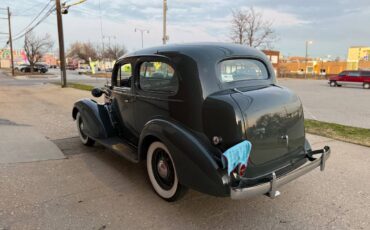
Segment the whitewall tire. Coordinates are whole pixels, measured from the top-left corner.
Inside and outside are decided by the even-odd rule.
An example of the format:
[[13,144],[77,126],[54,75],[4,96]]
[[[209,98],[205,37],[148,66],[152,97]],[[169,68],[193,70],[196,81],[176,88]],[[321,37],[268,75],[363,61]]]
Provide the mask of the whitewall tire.
[[76,116],[76,122],[77,128],[81,142],[85,145],[87,146],[91,146],[94,145],[95,141],[89,137],[84,133],[84,124],[82,118],[80,114],[80,112],[78,112]]
[[162,142],[157,141],[150,144],[147,153],[147,170],[150,181],[154,190],[159,196],[167,201],[174,201],[180,198],[184,193],[186,189],[179,183],[175,166],[173,159],[168,149]]

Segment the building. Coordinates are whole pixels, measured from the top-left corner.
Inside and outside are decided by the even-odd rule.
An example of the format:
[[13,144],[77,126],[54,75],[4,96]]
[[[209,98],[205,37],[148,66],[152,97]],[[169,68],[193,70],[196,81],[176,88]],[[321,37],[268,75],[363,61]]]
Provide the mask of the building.
[[[3,49],[1,50],[0,51],[0,68],[10,68],[11,66],[11,56],[10,49]],[[13,50],[13,56],[15,65],[16,64],[24,63],[27,62],[27,58],[25,52],[22,50]]]
[[268,57],[272,64],[274,68],[275,72],[276,75],[278,73],[279,65],[280,52],[279,51],[269,50],[262,50],[263,54],[264,52],[267,57]]
[[315,59],[311,58],[307,58],[307,62],[304,57],[290,57],[285,59],[281,59],[281,61],[279,64],[279,74],[281,75],[290,74],[294,74],[303,75],[306,73],[309,75],[330,75],[337,74],[347,69],[347,61],[337,61],[327,60],[319,58]]
[[[353,46],[348,49],[347,64],[347,69],[350,70],[358,70],[360,67],[360,62],[365,62],[370,61],[370,47],[360,46]],[[361,65],[365,65],[366,67],[366,63]]]
[[44,54],[40,61],[40,62],[48,64],[49,66],[52,65],[54,66],[59,65],[58,59],[54,54],[50,53],[45,53],[47,54]]
[[[0,51],[0,68],[10,68],[11,66],[11,56],[10,49],[3,49],[1,50]],[[13,54],[14,62],[15,65],[19,64],[28,63],[28,60],[26,54],[23,50],[13,50]],[[48,53],[44,55],[40,61],[49,65],[57,65],[57,59],[54,54]]]

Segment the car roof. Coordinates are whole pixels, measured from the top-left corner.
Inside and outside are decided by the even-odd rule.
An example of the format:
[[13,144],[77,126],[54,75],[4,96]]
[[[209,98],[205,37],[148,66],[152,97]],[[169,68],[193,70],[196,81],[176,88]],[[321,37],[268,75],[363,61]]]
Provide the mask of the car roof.
[[[275,84],[276,82],[273,68],[270,62],[264,53],[256,49],[238,44],[226,43],[204,42],[199,43],[171,44],[162,46],[143,49],[125,55],[118,59],[116,63],[121,63],[124,59],[139,58],[145,56],[156,55],[167,56],[177,64],[181,64],[182,71],[188,71],[192,73],[187,75],[187,79],[193,83],[193,86],[197,84],[198,80],[201,88],[202,95],[204,98],[214,92],[220,91],[222,87],[216,79],[218,73],[215,67],[220,61],[233,58],[252,58],[262,60],[266,65],[271,75],[270,79],[264,80],[248,81],[248,85],[267,84]],[[234,84],[241,85],[240,82],[234,82]]]
[[174,54],[182,54],[190,57],[196,60],[201,58],[205,58],[209,60],[209,58],[213,58],[218,60],[230,57],[242,56],[247,56],[256,57],[261,59],[266,60],[264,53],[254,48],[248,47],[243,45],[230,43],[208,42],[200,42],[197,43],[172,44],[154,47],[142,49],[125,55],[118,59],[119,60],[128,57],[133,57],[138,56],[169,53]]

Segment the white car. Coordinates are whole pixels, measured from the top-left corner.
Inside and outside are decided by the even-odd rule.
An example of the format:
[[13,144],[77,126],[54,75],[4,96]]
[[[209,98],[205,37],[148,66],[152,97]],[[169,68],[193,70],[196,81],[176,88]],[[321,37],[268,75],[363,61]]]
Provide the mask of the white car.
[[78,74],[82,74],[91,73],[91,71],[90,67],[84,67],[82,66],[77,69],[78,73]]

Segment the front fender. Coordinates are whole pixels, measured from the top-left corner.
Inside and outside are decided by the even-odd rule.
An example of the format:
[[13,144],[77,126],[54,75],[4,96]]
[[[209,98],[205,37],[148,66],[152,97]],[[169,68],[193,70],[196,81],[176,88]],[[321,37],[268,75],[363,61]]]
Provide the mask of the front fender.
[[92,138],[107,138],[116,134],[112,124],[107,107],[107,105],[99,104],[93,100],[89,99],[83,99],[76,102],[73,109],[72,114],[72,118],[76,119],[77,112],[80,112],[82,119],[84,123],[84,130],[85,134]]
[[162,119],[156,119],[147,123],[144,127],[140,135],[139,148],[140,157],[141,159],[145,158],[149,139],[149,142],[158,139],[164,143],[171,153],[180,183],[186,186],[201,192],[216,196],[227,196],[230,194],[226,172],[219,166],[214,156],[218,150],[210,144],[205,143],[192,132],[180,124]]

